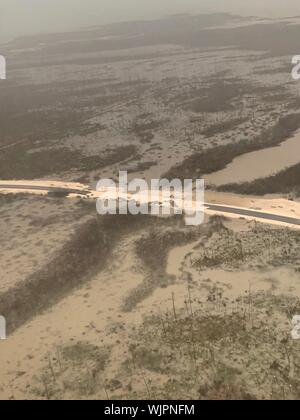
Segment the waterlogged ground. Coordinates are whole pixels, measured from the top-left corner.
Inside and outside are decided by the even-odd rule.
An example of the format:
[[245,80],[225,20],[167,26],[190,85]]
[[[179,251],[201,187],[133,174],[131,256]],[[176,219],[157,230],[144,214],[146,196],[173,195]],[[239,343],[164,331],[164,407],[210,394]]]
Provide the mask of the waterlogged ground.
[[[297,98],[299,87],[291,78],[291,54],[295,54],[294,35],[299,24],[297,20],[267,22],[224,15],[211,15],[204,17],[180,17],[145,23],[123,24],[97,28],[76,33],[37,36],[20,39],[3,46],[9,67],[9,79],[1,84],[0,99],[5,105],[0,112],[1,132],[0,179],[20,179],[43,178],[94,183],[101,177],[115,175],[119,169],[127,169],[133,176],[140,175],[148,179],[162,175],[194,153],[222,144],[229,144],[252,139],[274,125],[280,117],[298,110]],[[276,41],[280,31],[282,37],[280,45]],[[262,160],[257,169],[258,173],[263,165]]]
[[[140,398],[186,398],[191,399],[222,398],[298,398],[298,342],[290,339],[292,317],[298,313],[300,288],[299,232],[256,224],[240,220],[231,221],[214,218],[196,230],[185,227],[180,220],[172,219],[134,223],[123,232],[107,261],[97,261],[79,285],[57,300],[55,290],[48,286],[48,294],[52,296],[53,303],[11,332],[7,341],[1,343],[1,398],[75,399]],[[41,293],[37,285],[34,294]]]
[[[102,218],[96,215],[95,205],[84,200],[20,195],[2,197],[0,202],[2,239],[1,250],[0,313],[8,318],[8,340],[0,343],[0,399],[135,399],[300,399],[299,342],[291,340],[292,318],[300,313],[300,288],[299,231],[237,219],[211,218],[198,228],[185,226],[181,218],[128,217]],[[0,180],[51,180],[82,183],[94,186],[100,177],[115,177],[120,169],[130,171],[130,177],[158,178],[166,173],[181,177],[206,174],[217,184],[249,180],[276,172],[298,162],[299,85],[292,81],[290,61],[298,47],[299,20],[268,21],[221,15],[193,17],[183,16],[154,22],[114,25],[79,32],[23,38],[2,46],[9,65],[9,78],[0,88],[1,111]],[[206,201],[298,215],[298,203],[290,200],[293,190],[288,188],[271,205],[267,198],[208,192]],[[264,151],[267,134],[270,147]]]
[[206,181],[211,184],[218,186],[226,184],[250,182],[259,178],[265,178],[275,174],[287,168],[299,163],[300,141],[300,133],[298,132],[290,138],[279,145],[279,146],[245,154],[237,158],[223,170],[214,173],[205,177]]

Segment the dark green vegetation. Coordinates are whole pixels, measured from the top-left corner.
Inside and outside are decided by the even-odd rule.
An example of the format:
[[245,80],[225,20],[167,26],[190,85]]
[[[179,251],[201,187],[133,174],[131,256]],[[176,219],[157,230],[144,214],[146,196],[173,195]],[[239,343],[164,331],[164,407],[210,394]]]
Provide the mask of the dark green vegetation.
[[287,229],[271,229],[265,225],[255,223],[253,227],[249,231],[237,233],[225,228],[221,222],[215,230],[215,236],[207,238],[203,245],[194,254],[192,260],[192,266],[199,271],[213,268],[232,269],[249,269],[254,270],[269,266],[274,267],[289,267],[296,271],[300,271],[300,236],[298,231]]
[[[0,110],[1,141],[0,150],[0,178],[32,178],[59,174],[64,171],[80,170],[77,178],[90,176],[89,172],[103,167],[103,159],[96,156],[86,157],[83,152],[71,146],[73,139],[77,146],[77,136],[84,137],[102,152],[102,138],[119,136],[121,141],[129,135],[143,143],[150,143],[158,132],[168,133],[174,111],[193,112],[204,118],[203,113],[213,113],[243,109],[244,104],[247,108],[240,120],[236,115],[231,121],[203,129],[202,123],[176,129],[176,138],[192,138],[194,134],[203,134],[208,137],[227,131],[244,122],[252,100],[272,102],[278,104],[288,99],[285,90],[276,86],[261,86],[255,81],[233,76],[226,64],[240,59],[246,65],[251,55],[228,56],[223,70],[216,67],[213,77],[173,77],[169,71],[177,54],[179,61],[193,62],[201,57],[204,48],[206,55],[208,46],[251,49],[261,51],[261,45],[257,37],[257,32],[269,34],[280,28],[275,24],[265,25],[261,24],[220,30],[211,27],[228,23],[244,23],[244,18],[223,14],[201,16],[178,16],[156,21],[116,24],[77,33],[44,35],[16,40],[8,44],[7,57],[13,77],[0,90],[0,102],[5,105]],[[105,159],[105,166],[121,162],[123,153],[127,160],[129,152],[120,149]],[[169,68],[165,78],[150,81],[152,67],[155,76],[155,67],[162,69],[162,57]],[[280,46],[293,35],[296,26],[280,23],[280,27],[286,31]],[[69,80],[60,80],[65,71],[65,64],[80,65],[81,70],[70,72]],[[157,48],[160,45],[184,45],[187,49],[180,51]],[[132,105],[143,111],[139,117],[128,118],[126,111],[132,112]],[[153,51],[139,54],[135,47],[151,47],[156,46]],[[147,168],[152,160],[149,154],[140,168]],[[94,73],[93,66],[99,64],[99,74]],[[114,62],[121,74],[113,72]],[[232,35],[240,34],[232,45]],[[85,147],[82,137],[78,143]],[[70,149],[64,147],[66,138]],[[152,107],[143,107],[147,101]],[[225,37],[219,38],[221,31]],[[11,150],[1,148],[11,146]],[[142,30],[143,36],[137,36]],[[270,71],[274,69],[271,62]],[[112,118],[106,118],[112,113]]]
[[[5,105],[0,107],[1,146],[9,145],[28,140],[31,146],[37,141],[42,142],[47,142],[55,140],[62,139],[75,134],[82,135],[99,130],[104,127],[86,122],[90,118],[94,115],[91,108],[93,104],[89,107],[79,101],[79,96],[82,95],[81,102],[84,98],[85,92],[89,90],[91,81],[81,81],[79,85],[77,82],[54,83],[35,85],[23,85],[10,83],[1,84],[0,95],[0,102]],[[97,91],[94,87],[94,95]],[[101,92],[104,93],[104,87]]]
[[288,194],[291,193],[295,194],[298,198],[300,195],[300,163],[295,165],[266,178],[261,178],[248,183],[233,184],[229,184],[218,187],[219,191],[235,192],[240,194],[261,195],[276,193]]
[[175,178],[187,179],[197,177],[215,172],[225,168],[235,158],[243,154],[262,149],[275,146],[287,139],[300,127],[300,114],[291,114],[279,119],[275,126],[267,130],[257,137],[252,140],[242,140],[236,143],[214,147],[206,151],[196,153],[184,160],[182,164],[172,168],[165,176],[170,179]]
[[[196,114],[227,112],[236,110],[240,110],[244,117],[246,109],[245,104],[247,105],[251,98],[263,101],[264,98],[269,98],[280,97],[281,102],[288,101],[289,97],[289,92],[283,87],[263,85],[248,78],[232,76],[230,72],[218,73],[205,77],[200,83],[196,80],[188,80],[183,84],[179,94],[175,83],[172,89],[167,89],[165,94],[162,99],[166,105],[176,104],[177,107],[186,111],[191,111]],[[248,112],[252,112],[250,108]]]
[[150,143],[154,136],[153,132],[158,129],[161,125],[158,121],[154,121],[150,120],[149,121],[145,120],[143,122],[142,118],[141,120],[136,120],[130,130],[130,132],[134,135],[139,139],[141,143]]
[[27,194],[18,194],[10,193],[8,194],[0,194],[0,209],[2,206],[6,206],[7,204],[14,203],[14,202],[19,200],[19,198],[23,197]]
[[202,134],[207,137],[212,137],[217,134],[226,132],[231,130],[248,121],[248,119],[246,118],[236,118],[234,119],[214,124],[207,128],[202,131]]
[[107,87],[104,80],[89,80],[54,82],[47,84],[29,85],[9,84],[1,85],[0,96],[0,102],[6,106],[0,107],[1,146],[6,146],[28,140],[31,146],[37,141],[43,144],[50,141],[57,141],[75,135],[85,135],[106,129],[102,125],[89,122],[90,119],[114,105],[118,105],[128,99],[128,93],[133,91],[135,95],[143,94],[148,85],[141,82],[115,83],[111,80]]
[[75,151],[65,148],[49,148],[42,150],[32,152],[28,150],[28,143],[23,143],[2,151],[0,151],[0,179],[33,179],[42,177],[53,174],[74,170],[92,171],[101,169],[105,167],[128,159],[134,156],[136,152],[135,146],[131,145],[118,147],[114,149],[95,156],[85,156],[79,151]]
[[136,244],[136,254],[142,263],[142,267],[145,274],[143,283],[138,287],[132,291],[125,301],[124,308],[126,311],[130,311],[134,308],[154,291],[157,287],[166,287],[174,282],[174,278],[166,274],[167,259],[169,251],[173,248],[174,244],[183,245],[197,238],[199,234],[199,230],[180,227],[180,217],[179,220],[179,226],[163,230],[153,228],[150,233],[147,233],[140,238]]
[[141,173],[147,170],[156,165],[157,162],[155,161],[144,161],[146,162],[141,162],[137,163],[136,167],[134,167],[128,170],[128,173],[135,173],[137,172]]
[[[22,114],[18,114],[14,107],[8,108],[3,107],[0,112],[1,138],[1,146],[9,145],[15,143],[26,140],[33,141],[58,139],[77,134],[85,134],[87,129],[91,130],[92,126],[83,125],[88,116],[86,112],[66,108],[60,111],[54,110],[38,110],[26,111]],[[93,131],[96,131],[96,126]]]
[[[146,274],[152,272],[152,281],[158,280],[153,287],[163,287],[169,284],[159,282],[160,276],[165,270],[168,251],[175,246],[199,239],[199,243],[184,261],[203,273],[202,277],[189,279],[186,283],[186,292],[184,296],[179,296],[170,290],[170,298],[162,298],[164,305],[148,307],[147,314],[141,323],[127,321],[117,331],[115,323],[108,333],[114,344],[109,348],[95,346],[86,339],[75,344],[58,348],[47,356],[35,391],[41,398],[49,399],[83,398],[130,399],[229,400],[300,399],[300,342],[291,338],[291,318],[300,313],[300,298],[279,294],[275,278],[269,280],[274,287],[265,292],[250,287],[231,298],[226,297],[221,283],[208,282],[205,271],[212,267],[239,271],[250,268],[255,272],[264,268],[282,266],[282,260],[286,260],[289,267],[299,271],[300,264],[299,255],[300,236],[298,232],[281,229],[274,229],[258,224],[244,232],[234,232],[223,225],[223,218],[213,217],[209,224],[200,228],[196,238],[185,229],[179,221],[162,221],[164,229],[154,226],[136,242],[136,253],[142,262]],[[116,353],[118,358],[117,370],[115,366]],[[97,331],[93,340],[98,340]]]
[[37,396],[48,400],[61,398],[64,392],[69,392],[80,398],[94,395],[103,389],[103,372],[109,360],[109,348],[95,346],[84,342],[79,343],[57,348],[55,353],[49,355],[45,360],[45,362],[48,368],[39,380],[40,384],[34,388],[34,392]]
[[88,281],[95,272],[103,269],[114,246],[121,236],[154,221],[154,218],[131,216],[105,217],[93,218],[79,229],[57,254],[50,263],[27,278],[22,283],[0,295],[0,312],[8,321],[8,328],[9,334],[29,319],[55,303],[73,289]]
[[158,288],[164,288],[174,283],[176,279],[166,273],[168,255],[170,251],[175,246],[181,246],[196,240],[201,237],[207,240],[214,232],[219,230],[220,226],[219,219],[212,218],[211,224],[192,229],[182,224],[181,216],[177,217],[178,223],[174,225],[175,215],[170,222],[172,226],[163,230],[160,228],[154,228],[142,236],[136,243],[136,254],[142,263],[142,268],[144,272],[144,280],[142,284],[130,293],[130,295],[125,299],[124,309],[129,312]]
[[118,147],[112,150],[107,153],[104,153],[104,156],[93,156],[83,157],[81,160],[82,165],[81,169],[91,171],[99,169],[125,161],[136,156],[136,147],[133,145],[124,146]]
[[[300,343],[291,339],[291,318],[299,313],[300,307],[299,297],[282,296],[276,288],[276,280],[269,278],[274,288],[267,292],[256,290],[250,286],[236,299],[225,297],[221,284],[205,280],[206,270],[213,268],[226,269],[231,271],[240,270],[251,269],[255,278],[255,271],[268,267],[282,267],[282,263],[299,273],[299,252],[300,238],[299,233],[283,229],[271,229],[258,223],[249,231],[236,233],[224,227],[220,219],[215,219],[214,233],[199,246],[195,247],[189,259],[193,267],[199,270],[203,274],[199,282],[190,282],[187,287],[184,309],[175,296],[170,296],[170,305],[159,314],[149,315],[138,330],[133,331],[129,341],[130,357],[124,367],[128,375],[134,377],[136,372],[143,368],[145,378],[158,374],[157,380],[148,380],[148,398],[163,399],[177,398],[184,399],[300,399],[300,393]],[[202,286],[208,291],[199,295],[197,288]]]
[[212,113],[232,110],[236,108],[238,103],[240,103],[242,97],[247,94],[253,93],[257,88],[247,81],[239,78],[235,78],[222,75],[223,76],[217,75],[218,76],[211,77],[207,79],[201,88],[194,87],[190,87],[189,97],[184,102],[184,97],[177,98],[177,102],[183,102],[183,108],[187,110],[192,111],[195,113]]
[[[289,320],[300,308],[299,299],[279,297],[266,293],[248,294],[240,301],[234,302],[230,305],[221,299],[215,301],[215,310],[213,305],[207,308],[194,297],[192,292],[187,292],[186,311],[175,307],[175,312],[171,307],[161,316],[154,315],[146,320],[140,328],[132,334],[129,346],[132,355],[124,365],[127,374],[134,383],[135,373],[142,369],[148,385],[143,396],[138,392],[131,396],[135,397],[160,399],[225,400],[288,399],[300,399],[299,369],[300,363],[300,343],[291,339],[290,334],[291,329]],[[164,378],[163,381],[150,379],[156,374]],[[273,326],[276,318],[277,324]]]

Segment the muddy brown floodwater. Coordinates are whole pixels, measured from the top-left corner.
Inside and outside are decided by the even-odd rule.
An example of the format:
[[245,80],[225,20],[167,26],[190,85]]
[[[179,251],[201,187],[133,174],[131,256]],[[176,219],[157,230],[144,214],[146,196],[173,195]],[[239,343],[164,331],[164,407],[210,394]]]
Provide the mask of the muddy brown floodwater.
[[218,186],[226,184],[249,182],[259,178],[264,178],[279,172],[300,162],[300,130],[295,135],[278,146],[253,152],[247,153],[234,159],[227,167],[221,170],[204,177],[207,183]]

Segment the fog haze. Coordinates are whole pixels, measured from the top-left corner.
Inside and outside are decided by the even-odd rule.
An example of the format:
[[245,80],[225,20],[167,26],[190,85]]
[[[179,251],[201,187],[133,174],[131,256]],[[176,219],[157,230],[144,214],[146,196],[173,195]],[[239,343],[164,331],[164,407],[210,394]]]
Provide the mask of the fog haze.
[[19,0],[0,0],[0,34],[1,40],[27,34],[42,32],[66,31],[82,27],[126,20],[148,19],[161,17],[169,14],[184,13],[215,12],[230,12],[245,15],[257,15],[265,17],[280,17],[294,15],[300,15],[300,0],[264,0],[254,0],[248,3],[237,0],[153,0],[151,2],[144,0]]

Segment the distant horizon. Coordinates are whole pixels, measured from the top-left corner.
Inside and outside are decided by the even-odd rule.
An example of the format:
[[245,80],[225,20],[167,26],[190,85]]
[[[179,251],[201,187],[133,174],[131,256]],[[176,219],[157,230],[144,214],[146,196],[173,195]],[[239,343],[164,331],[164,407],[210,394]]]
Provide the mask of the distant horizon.
[[[186,12],[170,14],[163,15],[156,17],[130,19],[118,20],[102,23],[98,23],[76,27],[71,27],[67,29],[55,30],[41,30],[36,32],[20,33],[20,34],[4,38],[4,41],[0,36],[0,44],[5,42],[9,42],[19,38],[33,37],[41,35],[62,34],[70,32],[75,32],[86,31],[112,25],[116,25],[124,23],[147,22],[151,21],[162,20],[178,16],[184,16],[211,15],[216,15],[220,14],[236,16],[247,17],[230,12],[225,12],[204,12],[192,13]],[[297,18],[297,16],[286,16],[282,19],[286,18],[293,17]],[[249,19],[253,17],[255,18],[257,16],[249,15]],[[257,18],[261,18],[258,15]]]
[[276,18],[295,17],[300,15],[300,2],[296,0],[287,0],[284,4],[279,0],[264,0],[263,4],[260,0],[254,0],[249,4],[241,4],[240,0],[184,0],[153,0],[150,4],[143,0],[45,0],[41,2],[37,0],[2,0],[0,7],[0,42],[5,42],[18,37],[50,33],[75,31],[91,27],[100,26],[107,24],[136,21],[159,19],[178,14],[198,14],[229,13],[244,16],[256,16],[264,18]]

